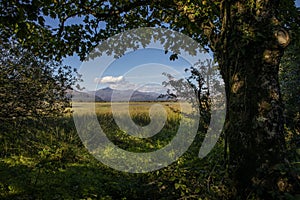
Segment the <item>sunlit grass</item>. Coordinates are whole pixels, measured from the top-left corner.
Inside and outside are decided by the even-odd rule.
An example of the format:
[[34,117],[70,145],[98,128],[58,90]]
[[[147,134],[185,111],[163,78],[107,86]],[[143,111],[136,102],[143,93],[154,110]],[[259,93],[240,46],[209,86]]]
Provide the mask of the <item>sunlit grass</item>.
[[[129,150],[135,152],[147,151],[151,151],[159,149],[168,143],[176,134],[179,125],[182,118],[180,103],[176,102],[130,102],[128,105],[128,109],[124,106],[127,102],[99,103],[94,103],[76,102],[74,106],[74,114],[78,115],[84,118],[85,116],[88,117],[88,115],[95,114],[102,129],[109,139],[114,142],[114,144],[124,149]],[[118,107],[117,112],[121,119],[128,120],[127,118],[129,118],[138,126],[143,127],[148,125],[151,121],[150,115],[150,111],[151,107],[158,104],[162,105],[160,108],[164,110],[166,115],[166,120],[164,123],[164,125],[160,131],[152,137],[148,138],[142,138],[136,137],[131,135],[116,124],[115,119],[114,113],[112,111],[112,106]],[[158,114],[154,112],[154,118],[161,119],[160,113],[163,110],[159,110]],[[129,112],[129,117],[125,114]]]
[[[75,109],[76,111],[80,113],[82,112],[86,112],[87,109],[92,109],[94,105],[96,114],[103,114],[112,113],[112,105],[115,106],[124,105],[128,104],[129,106],[129,112],[135,114],[137,113],[142,114],[146,114],[148,113],[151,106],[155,104],[159,104],[163,106],[163,108],[169,113],[167,114],[172,114],[180,111],[181,110],[179,102],[128,102],[130,103],[124,102],[97,102],[93,103],[89,102],[73,102],[73,110]],[[128,112],[128,110],[119,110],[119,112]]]

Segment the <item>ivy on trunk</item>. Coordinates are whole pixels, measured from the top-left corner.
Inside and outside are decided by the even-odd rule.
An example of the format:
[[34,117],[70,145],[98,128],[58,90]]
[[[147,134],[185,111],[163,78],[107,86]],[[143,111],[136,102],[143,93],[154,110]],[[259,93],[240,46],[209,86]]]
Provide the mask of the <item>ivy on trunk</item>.
[[224,2],[223,17],[223,21],[225,29],[216,45],[216,53],[222,76],[225,83],[227,102],[227,111],[226,120],[224,128],[225,136],[228,143],[229,153],[228,163],[230,176],[234,183],[239,197],[248,198],[251,193],[259,194],[264,198],[272,198],[271,191],[279,191],[284,192],[290,189],[288,183],[283,187],[278,185],[282,179],[279,169],[280,165],[285,164],[285,147],[283,109],[278,77],[279,65],[284,49],[289,44],[289,36],[287,32],[279,26],[279,22],[274,15],[274,4],[265,0],[266,4],[262,6],[261,11],[257,10],[256,15],[250,15],[252,10],[248,10],[240,0],[234,3],[229,2]]

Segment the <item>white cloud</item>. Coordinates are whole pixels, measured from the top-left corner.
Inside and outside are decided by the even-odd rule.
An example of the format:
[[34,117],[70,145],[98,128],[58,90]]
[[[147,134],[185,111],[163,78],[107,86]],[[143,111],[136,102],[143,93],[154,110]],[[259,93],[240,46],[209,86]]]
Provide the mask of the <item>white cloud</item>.
[[[122,90],[137,90],[143,92],[152,92],[163,93],[167,90],[163,86],[159,84],[160,81],[156,82],[158,83],[153,83],[154,82],[152,81],[148,81],[152,83],[144,83],[141,81],[136,82],[136,79],[132,79],[132,77],[129,78],[129,80],[123,76],[104,76],[106,77],[96,78],[95,77],[94,82],[98,84],[102,84],[102,87],[109,87],[113,89]],[[147,82],[147,79],[143,78],[146,80],[144,81]],[[140,79],[144,77],[139,77],[139,79]]]
[[115,77],[111,76],[104,76],[106,77],[99,78],[95,78],[95,80],[93,80],[97,83],[104,84],[116,84],[122,82],[126,81],[124,80],[126,79],[122,76]]

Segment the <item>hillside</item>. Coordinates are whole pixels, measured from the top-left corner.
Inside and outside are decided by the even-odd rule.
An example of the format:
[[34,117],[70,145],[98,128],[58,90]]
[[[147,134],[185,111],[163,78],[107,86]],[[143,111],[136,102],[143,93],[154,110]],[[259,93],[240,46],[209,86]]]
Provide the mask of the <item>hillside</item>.
[[128,99],[131,101],[159,101],[166,100],[166,98],[158,98],[162,95],[161,94],[153,92],[143,92],[136,90],[118,90],[107,87],[94,91],[86,92],[72,91],[71,96],[72,94],[72,99],[76,101],[93,101],[95,96],[95,101],[99,102],[108,101],[128,101]]

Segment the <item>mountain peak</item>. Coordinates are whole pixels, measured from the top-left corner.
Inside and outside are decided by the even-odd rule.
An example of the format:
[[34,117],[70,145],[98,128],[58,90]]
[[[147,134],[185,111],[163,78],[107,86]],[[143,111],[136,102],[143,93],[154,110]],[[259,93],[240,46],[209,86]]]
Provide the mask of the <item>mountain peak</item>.
[[[130,101],[156,101],[159,94],[152,92],[153,93],[147,92],[143,92],[136,90],[129,89],[125,90],[111,89],[113,88],[107,87],[106,88],[98,89],[99,90],[95,91],[95,95],[98,96],[105,101],[128,101],[128,98],[130,98]],[[112,95],[114,92],[114,99],[112,99]]]
[[109,87],[105,87],[107,88],[103,88],[99,90],[111,91],[114,90]]

